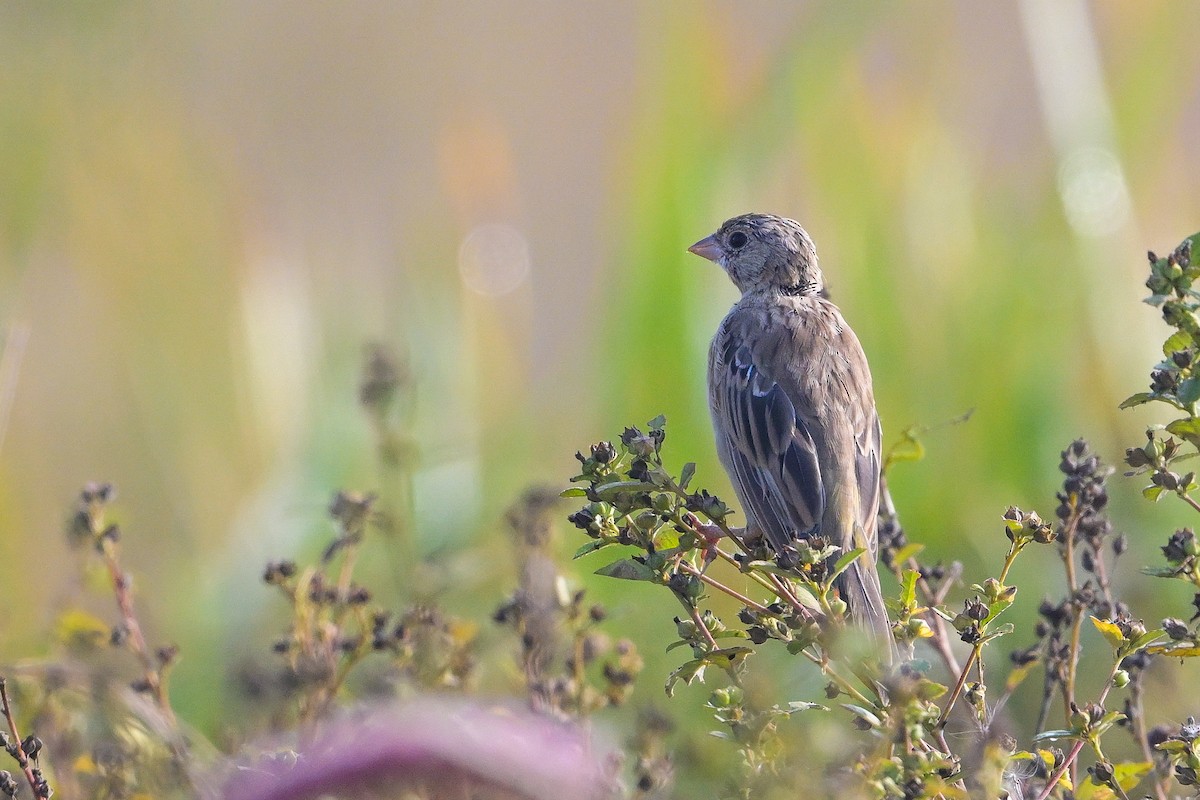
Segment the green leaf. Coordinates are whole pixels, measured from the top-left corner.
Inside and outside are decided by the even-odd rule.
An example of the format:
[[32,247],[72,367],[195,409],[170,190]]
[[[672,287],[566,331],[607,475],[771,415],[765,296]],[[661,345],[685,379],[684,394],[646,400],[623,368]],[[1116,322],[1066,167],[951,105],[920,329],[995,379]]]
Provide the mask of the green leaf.
[[1114,725],[1127,719],[1126,715],[1123,712],[1113,711],[1107,713],[1096,723],[1092,726],[1091,731],[1092,736],[1098,740],[1102,735]]
[[792,655],[796,655],[803,651],[813,643],[806,638],[798,638],[787,642],[786,647],[787,652]]
[[586,491],[581,487],[571,487],[560,492],[559,496],[565,498],[586,497]]
[[994,628],[989,628],[988,633],[979,640],[979,644],[983,644],[1012,633],[1015,629],[1013,623],[1006,623]]
[[1166,635],[1165,631],[1161,629],[1152,629],[1143,634],[1130,644],[1128,648],[1130,652],[1135,652],[1144,648],[1152,644]]
[[1180,330],[1173,333],[1164,343],[1162,347],[1163,355],[1169,358],[1174,352],[1187,350],[1193,343],[1193,337],[1189,332]]
[[1141,569],[1141,572],[1149,576],[1164,578],[1173,578],[1181,576],[1180,568],[1176,567],[1146,567]]
[[916,695],[921,699],[927,701],[931,701],[935,700],[946,693],[948,689],[945,685],[938,683],[927,678],[922,678],[917,682]]
[[1118,648],[1125,644],[1125,638],[1119,627],[1115,624],[1111,622],[1099,619],[1094,616],[1090,618],[1093,624],[1100,632],[1113,648]]
[[804,586],[794,584],[790,587],[794,596],[802,605],[811,610],[821,612],[821,606],[815,595]]
[[1155,502],[1160,500],[1164,491],[1163,487],[1155,485],[1145,487],[1142,491],[1142,493],[1145,498]]
[[956,619],[957,614],[948,610],[942,606],[934,606],[929,608],[937,615],[947,622],[952,622]]
[[1200,646],[1193,643],[1181,643],[1183,642],[1148,646],[1145,650],[1147,653],[1155,655],[1164,655],[1173,658],[1191,658],[1200,657]]
[[741,629],[729,629],[721,631],[717,631],[713,633],[714,639],[729,638],[739,638],[744,639],[748,638],[747,632]]
[[903,574],[901,585],[900,603],[903,608],[913,608],[916,604],[916,584],[921,574],[916,570],[906,569]]
[[664,568],[670,556],[664,551],[657,550],[645,556],[645,566],[652,571],[659,571]]
[[1035,667],[1039,665],[1039,661],[1035,660],[1023,665],[1015,667],[1009,672],[1005,682],[1005,693],[1010,694],[1021,684]]
[[837,560],[826,580],[830,586],[838,576],[849,568],[855,559],[866,552],[866,547],[859,547],[848,551]]
[[604,566],[596,570],[595,574],[619,579],[645,581],[655,581],[659,578],[656,573],[645,564],[631,559],[622,559]]
[[595,491],[602,500],[610,500],[615,498],[619,494],[623,492],[633,493],[651,490],[656,488],[655,484],[649,482],[639,481],[627,480],[625,481],[616,481],[596,486]]
[[920,429],[916,426],[911,426],[902,433],[902,438],[889,449],[884,460],[883,471],[885,475],[893,464],[900,462],[913,462],[921,460],[925,454],[925,448],[919,438]]
[[[765,560],[755,560],[742,563],[741,568],[742,572],[756,571],[775,575],[789,579],[793,579],[797,578],[795,570],[787,569],[780,567],[775,561]],[[817,607],[819,611],[819,604]]]
[[911,558],[916,556],[925,549],[925,545],[921,543],[910,542],[895,553],[893,559],[893,563],[897,565],[903,565]]
[[1033,741],[1042,741],[1052,739],[1073,738],[1077,735],[1073,731],[1064,729],[1055,729],[1042,732],[1033,737]]
[[663,430],[666,425],[666,415],[660,414],[646,424],[651,431],[656,431]]
[[1118,409],[1126,409],[1135,407],[1149,402],[1157,398],[1155,395],[1149,392],[1140,392],[1132,395],[1121,402]]
[[613,542],[607,542],[603,540],[590,540],[580,547],[575,553],[572,558],[577,559],[581,557],[604,547]]
[[[1186,440],[1193,445],[1200,446],[1200,418],[1194,417],[1187,417],[1173,421],[1166,426],[1167,431]],[[1198,380],[1194,375],[1185,382]]]
[[1127,791],[1132,790],[1151,769],[1153,765],[1149,762],[1139,761],[1141,762],[1123,762],[1112,765],[1115,780],[1122,789]]
[[670,551],[674,551],[679,547],[681,534],[671,525],[661,525],[654,534],[653,539],[655,546],[659,552]]
[[1073,792],[1075,800],[1111,800],[1116,797],[1115,792],[1105,784],[1097,783],[1094,775],[1088,774],[1081,777]]
[[700,658],[686,662],[669,674],[665,686],[667,697],[673,697],[676,685],[681,681],[687,685],[691,685],[696,679],[703,683],[703,674],[709,663],[704,659]]
[[709,652],[700,657],[687,662],[672,672],[666,682],[666,691],[669,696],[673,696],[673,692],[676,685],[681,680],[690,685],[696,679],[703,681],[703,673],[707,667],[713,666],[725,671],[731,678],[735,678],[746,656],[754,652],[752,648],[742,647],[733,647]]
[[686,490],[696,471],[696,464],[693,462],[688,462],[683,466],[679,483],[681,489]]
[[1191,376],[1180,383],[1177,392],[1177,396],[1180,401],[1190,407],[1200,398],[1200,377],[1196,376]]
[[1155,745],[1156,749],[1167,753],[1178,754],[1190,750],[1191,744],[1188,742],[1177,740],[1168,740]]
[[858,705],[844,703],[840,705],[851,712],[874,728],[878,728],[882,726],[882,722],[878,716],[869,710]]
[[984,622],[985,624],[992,621],[1004,611],[1015,603],[1015,595],[1002,597],[994,602],[988,604],[988,615]]

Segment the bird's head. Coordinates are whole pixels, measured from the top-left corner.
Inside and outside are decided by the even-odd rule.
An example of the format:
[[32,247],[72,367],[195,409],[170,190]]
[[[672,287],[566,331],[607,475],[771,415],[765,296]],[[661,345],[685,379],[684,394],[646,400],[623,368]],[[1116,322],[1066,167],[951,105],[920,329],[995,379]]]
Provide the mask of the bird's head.
[[795,220],[764,214],[747,214],[729,219],[713,234],[690,246],[689,251],[720,265],[743,294],[759,291],[779,291],[794,295],[823,293],[823,279],[818,264],[815,246],[806,231]]

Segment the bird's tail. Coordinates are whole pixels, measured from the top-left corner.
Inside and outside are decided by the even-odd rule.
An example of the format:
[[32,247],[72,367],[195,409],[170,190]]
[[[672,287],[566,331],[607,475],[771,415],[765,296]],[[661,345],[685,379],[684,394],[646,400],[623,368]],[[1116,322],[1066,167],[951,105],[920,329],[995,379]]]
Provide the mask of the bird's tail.
[[850,620],[867,631],[882,655],[889,663],[896,660],[897,652],[881,588],[876,565],[871,559],[870,553],[863,553],[837,578],[836,585],[847,605]]

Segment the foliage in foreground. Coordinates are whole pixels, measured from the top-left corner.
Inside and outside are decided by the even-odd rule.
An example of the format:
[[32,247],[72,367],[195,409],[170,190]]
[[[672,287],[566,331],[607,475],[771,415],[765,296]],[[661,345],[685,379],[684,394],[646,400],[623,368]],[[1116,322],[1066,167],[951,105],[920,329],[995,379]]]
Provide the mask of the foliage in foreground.
[[[819,538],[798,544],[797,552],[778,557],[730,525],[730,508],[703,490],[688,491],[695,464],[685,464],[676,476],[663,464],[664,419],[650,421],[647,431],[627,428],[617,446],[605,441],[591,447],[569,496],[584,496],[589,502],[569,519],[589,537],[576,556],[614,547],[633,551],[597,570],[602,575],[663,585],[685,612],[676,620],[680,641],[693,655],[667,678],[668,695],[679,682],[719,681],[708,703],[722,729],[714,733],[737,746],[744,769],[727,793],[745,798],[775,789],[875,797],[1038,796],[1123,797],[1138,788],[1166,798],[1172,786],[1196,786],[1200,761],[1199,729],[1191,719],[1175,730],[1148,725],[1143,709],[1144,676],[1152,659],[1200,656],[1200,591],[1186,622],[1172,617],[1149,629],[1115,593],[1111,575],[1127,544],[1107,520],[1107,481],[1112,471],[1079,439],[1061,453],[1062,482],[1052,523],[1012,506],[1002,516],[1008,548],[994,573],[959,589],[959,566],[922,563],[920,545],[908,541],[889,498],[881,508],[881,557],[902,586],[890,609],[901,658],[890,668],[846,644],[845,606],[832,593],[833,580],[853,557]],[[1158,401],[1181,416],[1147,432],[1147,443],[1126,451],[1127,476],[1149,474],[1145,496],[1153,501],[1172,494],[1198,511],[1196,474],[1178,468],[1200,449],[1199,295],[1193,289],[1200,267],[1191,263],[1192,237],[1164,259],[1150,253],[1149,304],[1159,307],[1172,332],[1151,375],[1151,391],[1133,395],[1121,407]],[[1062,596],[1041,601],[1033,645],[1009,651],[1007,672],[986,663],[998,640],[1016,633],[1002,618],[1019,594],[1007,577],[1018,556],[1032,548],[1050,548],[1063,568]],[[747,690],[754,657],[763,646],[778,646],[810,663],[827,682],[826,703],[799,701],[762,705]],[[813,742],[785,746],[779,733],[783,719],[799,713],[839,713],[864,733],[841,761],[812,768]],[[1144,570],[1150,576],[1187,581],[1200,590],[1200,547],[1191,529],[1176,530],[1162,549],[1167,565]],[[1042,678],[1040,713],[1024,745],[1002,731],[1003,711],[1016,690],[1037,671]],[[1111,649],[1101,687],[1088,697],[1079,690],[1084,626],[1096,628]],[[1141,759],[1113,762],[1104,752],[1115,729],[1127,730]],[[720,594],[740,605],[735,619],[716,610]],[[1085,772],[1079,765],[1085,750],[1093,758]],[[961,662],[952,639],[968,647]],[[715,526],[724,536],[718,543],[707,533]],[[1125,694],[1116,707],[1114,690]]]
[[[1165,563],[1142,570],[1149,577],[1183,581],[1197,589],[1192,608],[1149,626],[1119,597],[1113,577],[1128,547],[1107,518],[1109,467],[1080,439],[1061,453],[1062,485],[1049,518],[1013,507],[1001,514],[1004,550],[991,574],[964,579],[960,565],[925,563],[920,543],[910,541],[885,490],[880,519],[881,559],[901,585],[890,606],[898,656],[875,652],[845,620],[845,605],[831,587],[856,555],[814,538],[781,558],[734,526],[735,512],[706,490],[693,488],[695,464],[672,470],[664,459],[667,423],[661,418],[590,447],[567,495],[585,501],[568,519],[584,536],[577,559],[618,552],[596,571],[672,598],[679,664],[664,680],[666,695],[703,682],[716,735],[736,752],[740,770],[714,790],[725,796],[970,797],[1096,798],[1195,793],[1200,777],[1200,725],[1148,721],[1143,702],[1149,665],[1200,656],[1200,545],[1191,529],[1175,531],[1162,548]],[[84,488],[68,531],[106,578],[116,603],[116,623],[74,611],[60,622],[63,657],[51,665],[14,666],[0,683],[3,741],[17,772],[0,771],[0,793],[98,798],[343,796],[664,797],[672,796],[671,721],[643,711],[629,741],[609,753],[590,736],[588,718],[631,699],[644,664],[633,642],[614,634],[605,609],[571,587],[556,562],[551,538],[560,503],[552,493],[531,492],[509,514],[518,584],[493,617],[517,642],[503,654],[481,648],[469,625],[424,599],[385,604],[355,577],[363,542],[377,527],[395,534],[400,515],[377,495],[339,491],[329,509],[335,535],[313,564],[284,559],[267,565],[264,578],[290,610],[289,624],[269,649],[274,661],[244,672],[255,723],[225,743],[223,755],[175,717],[168,682],[178,651],[146,641],[120,557],[121,529],[107,518],[114,490],[100,483]],[[1171,328],[1149,388],[1121,405],[1165,404],[1176,416],[1125,452],[1126,476],[1146,476],[1148,500],[1175,497],[1200,513],[1197,476],[1185,463],[1200,452],[1200,295],[1192,289],[1200,270],[1189,258],[1197,235],[1163,259],[1150,254],[1149,300]],[[405,374],[382,350],[371,352],[361,398],[379,435],[381,464],[398,471],[405,448],[392,411]],[[1016,631],[1010,608],[1029,599],[1009,582],[1012,565],[1031,554],[1061,565],[1060,595],[1040,600],[1034,631]],[[468,700],[484,658],[514,662],[526,712]],[[799,660],[796,672],[823,688],[816,697],[784,697],[765,664],[785,654]],[[1009,699],[1027,685],[1040,697],[1036,720],[1008,719]],[[459,703],[392,704],[431,692],[463,694]],[[1098,630],[1107,651],[1084,656],[1087,629]],[[912,432],[887,458],[889,467],[912,453]],[[1084,689],[1084,666],[1100,664],[1099,688]]]

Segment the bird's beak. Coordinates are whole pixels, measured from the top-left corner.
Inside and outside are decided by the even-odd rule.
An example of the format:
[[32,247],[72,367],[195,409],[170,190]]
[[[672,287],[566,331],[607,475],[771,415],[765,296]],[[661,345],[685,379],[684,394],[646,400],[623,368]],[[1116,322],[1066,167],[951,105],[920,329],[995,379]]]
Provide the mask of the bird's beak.
[[690,246],[687,250],[692,253],[714,262],[719,262],[722,254],[714,235],[711,235]]

